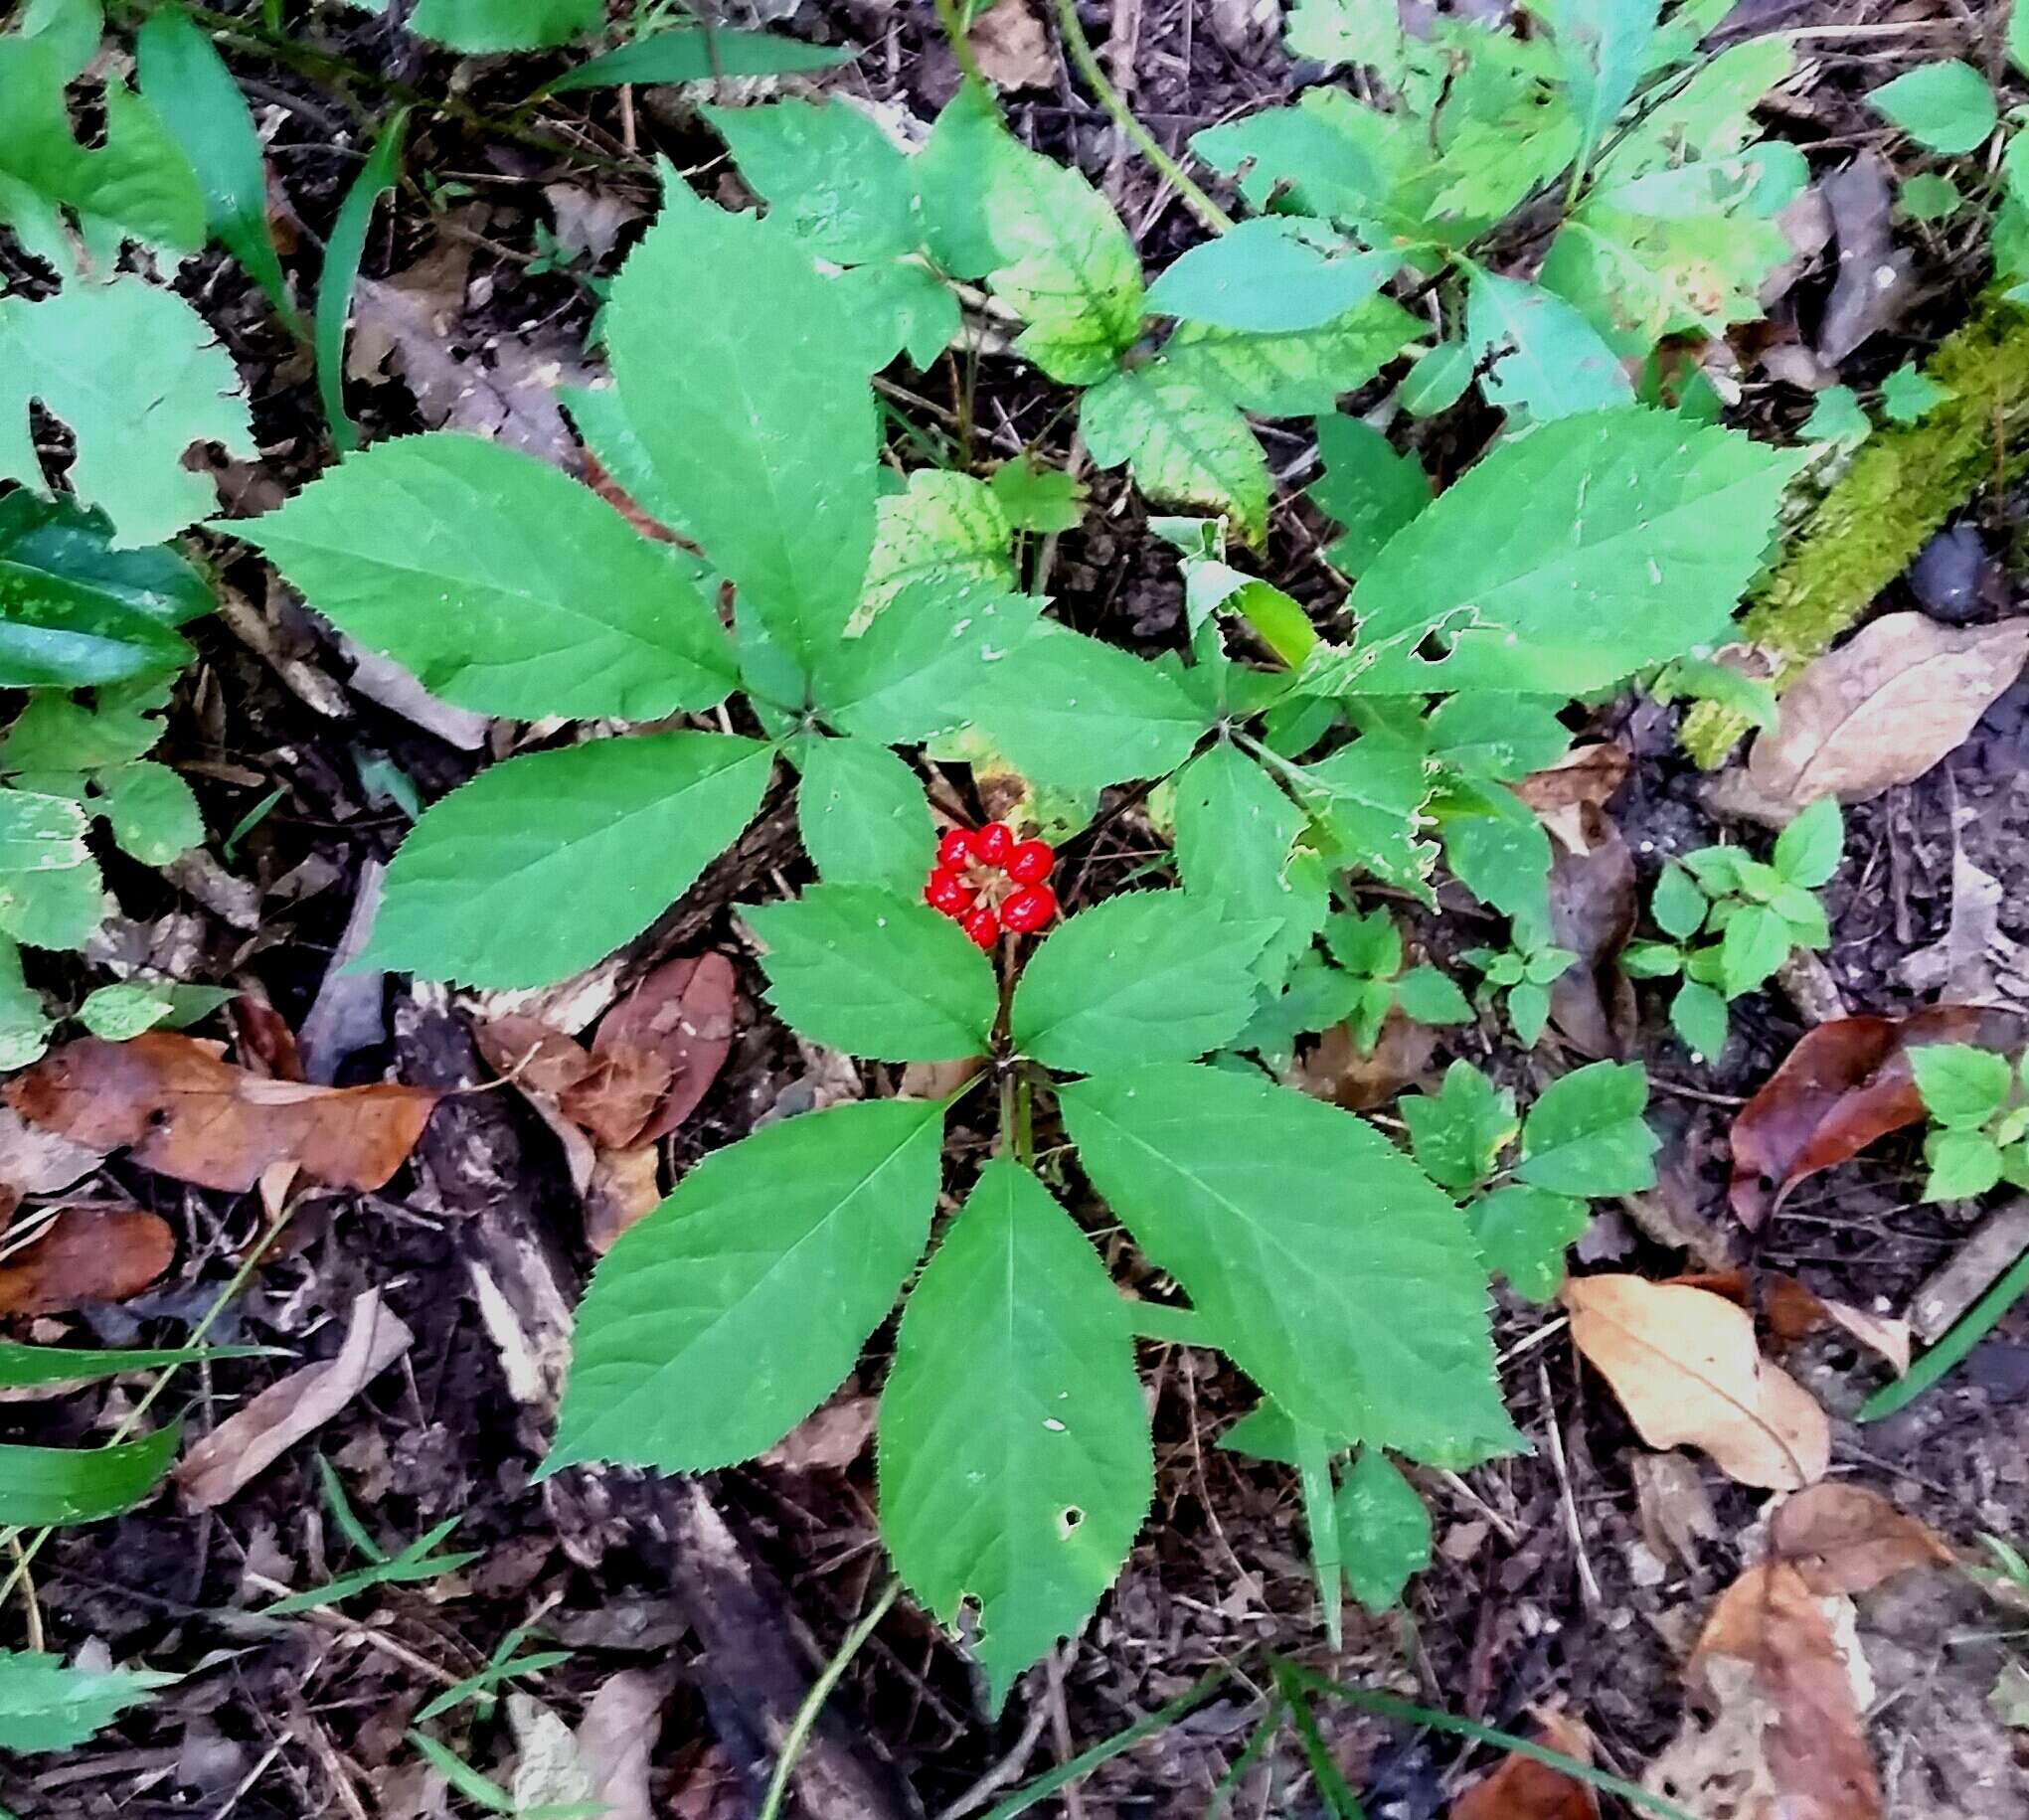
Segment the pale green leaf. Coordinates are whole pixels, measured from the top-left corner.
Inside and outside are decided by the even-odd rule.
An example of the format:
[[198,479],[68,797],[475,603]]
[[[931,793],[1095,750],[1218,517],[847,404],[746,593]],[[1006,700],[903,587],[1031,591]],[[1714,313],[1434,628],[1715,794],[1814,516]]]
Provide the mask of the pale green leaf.
[[604,20],[603,0],[418,0],[407,21],[411,30],[456,51],[478,54],[537,49],[562,44],[596,30]]
[[1950,157],[1973,152],[1991,135],[1998,121],[1994,94],[1982,73],[1960,61],[1939,61],[1919,66],[1867,93],[1867,104],[1930,151]]
[[143,983],[119,983],[95,988],[79,1007],[77,1021],[93,1035],[115,1043],[129,1040],[166,1021],[175,1009],[175,1001],[168,986]]
[[1487,402],[1504,411],[1519,411],[1540,421],[1632,404],[1633,387],[1614,352],[1571,303],[1542,287],[1473,268],[1467,290],[1467,341],[1477,365],[1492,360],[1480,383]]
[[852,50],[822,46],[760,31],[685,26],[647,33],[579,65],[547,84],[551,93],[626,84],[681,84],[727,77],[791,75],[831,68],[851,60]]
[[1176,1277],[1219,1346],[1298,1422],[1456,1466],[1506,1449],[1515,1441],[1494,1379],[1484,1272],[1456,1210],[1403,1155],[1358,1117],[1298,1093],[1223,1070],[1183,1065],[1154,1067],[1068,1083],[1059,1091],[1067,1123],[1087,1173],[1156,1266]]
[[1178,874],[1193,900],[1216,910],[1228,922],[1273,929],[1253,966],[1256,977],[1272,989],[1280,987],[1297,955],[1309,947],[1329,909],[1329,890],[1318,856],[1295,846],[1306,819],[1263,769],[1224,741],[1190,762],[1174,781],[1172,801]]
[[1679,988],[1670,1005],[1669,1016],[1672,1027],[1696,1059],[1712,1065],[1719,1060],[1726,1046],[1729,1020],[1725,997],[1711,986],[1695,980],[1687,980]]
[[1651,910],[1657,923],[1670,935],[1681,941],[1698,932],[1710,910],[1710,901],[1685,867],[1673,862],[1665,865],[1651,897]]
[[1955,396],[1951,390],[1932,379],[1912,363],[1906,361],[1883,380],[1881,387],[1881,408],[1884,415],[1892,422],[1900,424],[1914,423],[1930,414],[1939,405]]
[[1266,540],[1269,482],[1266,458],[1242,412],[1223,396],[1160,363],[1107,378],[1082,398],[1079,421],[1094,463],[1103,469],[1126,464],[1139,490],[1155,503],[1203,507],[1229,516],[1238,534],[1255,546]]
[[1727,920],[1720,947],[1721,984],[1728,1000],[1756,990],[1779,969],[1796,943],[1788,921],[1774,909],[1761,905],[1745,904]]
[[1930,1171],[1922,1197],[1927,1203],[1977,1198],[1998,1185],[2004,1173],[2004,1158],[1997,1144],[1979,1131],[1944,1129],[1932,1133],[1924,1148]]
[[1357,65],[1373,68],[1384,84],[1398,86],[1406,66],[1404,31],[1394,0],[1293,0],[1285,20],[1285,42],[1291,56],[1330,65]]
[[1426,894],[1437,849],[1426,836],[1432,820],[1427,811],[1435,789],[1433,767],[1420,746],[1378,731],[1365,734],[1319,762],[1302,767],[1290,782],[1333,848],[1329,856],[1337,865],[1357,868],[1389,884]]
[[1164,270],[1149,289],[1145,306],[1150,312],[1225,329],[1273,334],[1316,328],[1372,297],[1401,264],[1399,253],[1366,251],[1297,217],[1265,216],[1238,223],[1229,231],[1184,252]]
[[607,347],[623,407],[660,481],[715,566],[731,579],[774,641],[806,674],[816,653],[838,640],[860,592],[875,526],[875,412],[865,373],[840,340],[826,283],[787,235],[698,200],[671,172],[662,214],[622,266],[604,314]]
[[67,1666],[60,1657],[39,1651],[0,1650],[0,1749],[23,1754],[71,1749],[85,1742],[125,1711],[148,1700],[153,1691],[177,1682],[175,1675],[145,1670],[92,1669]]
[[166,702],[167,678],[155,678],[97,690],[92,706],[58,691],[35,691],[0,743],[0,771],[46,775],[83,772],[129,763],[149,751],[161,739],[162,727],[148,712]]
[[2014,1075],[2007,1058],[1987,1050],[1964,1044],[1932,1044],[1916,1046],[1909,1051],[1910,1064],[1924,1107],[1936,1123],[1950,1128],[1979,1128],[2000,1111],[2010,1097]]
[[18,789],[0,789],[0,931],[29,946],[63,948],[80,947],[104,916],[104,899],[98,871],[84,842],[88,819],[80,804],[68,798]]
[[[1635,670],[1727,637],[1732,608],[1763,561],[1783,486],[1803,457],[1766,449],[1737,432],[1649,411],[1615,411],[1562,418],[1501,444],[1397,535],[1361,577],[1351,600],[1361,625],[1343,687],[1350,694],[1426,693],[1477,689],[1569,696],[1608,687]],[[1433,632],[1451,641],[1447,654],[1427,659],[1419,649]]]
[[1924,172],[1908,178],[1898,190],[1897,207],[1906,218],[1927,224],[1945,221],[1958,212],[1966,200],[1957,185],[1948,177],[1933,172]]
[[1463,341],[1442,341],[1420,355],[1399,388],[1398,397],[1403,408],[1413,416],[1428,417],[1446,410],[1462,397],[1474,374],[1474,355]]
[[577,1313],[571,1370],[546,1470],[599,1459],[672,1471],[704,1471],[734,1463],[765,1449],[823,1401],[851,1370],[868,1335],[886,1315],[928,1239],[938,1186],[943,1114],[942,1102],[889,1099],[844,1104],[767,1124],[690,1169],[669,1199],[625,1232],[599,1263]]
[[1809,890],[1824,886],[1837,871],[1845,844],[1843,820],[1837,799],[1828,795],[1808,805],[1778,836],[1772,855],[1772,864],[1787,884]]
[[743,909],[741,914],[761,942],[770,1004],[798,1033],[828,1048],[886,1061],[944,1061],[983,1055],[998,1007],[998,989],[992,965],[954,921],[920,902],[874,886],[819,883],[794,902]]
[[384,901],[364,964],[477,985],[510,988],[543,985],[579,970],[642,931],[743,829],[758,808],[773,762],[770,749],[747,739],[682,732],[611,740],[515,757],[490,769],[426,810],[390,866]]
[[918,259],[904,257],[853,266],[829,278],[832,296],[848,318],[841,328],[855,339],[858,364],[865,373],[878,373],[903,352],[919,370],[928,370],[939,354],[958,337],[963,323],[958,299],[951,286]]
[[1739,154],[1759,130],[1753,114],[1754,106],[1788,74],[1793,60],[1789,40],[1778,32],[1738,42],[1703,60],[1689,78],[1662,95],[1601,157],[1596,181],[1607,185],[1690,160],[1723,160]]
[[[968,704],[970,714],[1018,770],[1032,779],[1071,788],[1095,788],[1131,778],[1162,778],[1182,763],[1207,728],[1209,719],[1169,677],[1152,665],[1094,638],[1053,626],[1015,645],[981,679]],[[962,642],[968,644],[980,634],[976,623]]]
[[1517,1182],[1500,1187],[1465,1208],[1465,1218],[1487,1266],[1504,1277],[1517,1293],[1539,1304],[1553,1299],[1566,1275],[1565,1248],[1583,1235],[1591,1221],[1586,1201]]
[[1029,1172],[1004,1158],[990,1162],[909,1297],[880,1408],[878,1474],[881,1533],[899,1573],[938,1620],[951,1626],[969,1600],[979,1612],[970,1647],[987,1671],[989,1705],[998,1709],[1015,1677],[1065,1635],[1075,1634],[1117,1572],[1148,1508],[1153,1486],[1149,1432],[1122,1302],[1089,1241]]
[[1328,562],[1355,578],[1372,563],[1391,538],[1432,503],[1429,477],[1415,454],[1397,452],[1382,433],[1355,416],[1319,416],[1315,426],[1322,475],[1308,490],[1309,500],[1340,527],[1340,534],[1325,550]]
[[188,782],[168,765],[139,760],[101,773],[102,798],[91,805],[104,814],[113,837],[121,849],[145,865],[165,866],[203,841],[205,830],[199,806]]
[[405,665],[432,693],[455,705],[498,716],[654,719],[678,709],[701,711],[724,698],[736,679],[732,642],[675,554],[635,532],[614,509],[550,464],[499,442],[452,431],[383,441],[328,470],[276,512],[234,526],[235,534],[263,551],[306,601],[360,643]]
[[212,593],[200,575],[170,548],[111,549],[106,521],[60,501],[45,501],[23,486],[0,493],[0,688],[74,687],[117,682],[152,672],[182,668],[192,650],[173,628],[212,609]]
[[1410,1577],[1430,1565],[1432,1537],[1431,1519],[1421,1496],[1380,1448],[1366,1444],[1341,1477],[1333,1503],[1347,1588],[1366,1609],[1379,1614],[1397,1604]]
[[1524,1049],[1533,1049],[1540,1039],[1547,1024],[1550,1007],[1549,993],[1545,987],[1535,982],[1525,981],[1512,987],[1506,996],[1506,1009],[1511,1028]]
[[1332,411],[1339,396],[1363,386],[1424,333],[1418,321],[1387,297],[1374,297],[1316,327],[1281,333],[1260,333],[1186,323],[1167,339],[1154,369],[1190,383],[1243,410],[1270,416],[1288,416]]
[[894,257],[920,246],[910,159],[866,113],[839,100],[811,101],[791,98],[760,106],[704,108],[705,116],[724,139],[749,188],[767,205],[769,222],[786,229],[815,254],[842,264]]
[[11,940],[0,936],[0,1070],[10,1071],[27,1067],[41,1057],[54,1024],[45,1007],[41,994],[28,984],[24,974],[19,947]]
[[1011,553],[1013,528],[992,486],[967,474],[928,467],[910,474],[905,492],[880,499],[877,508],[877,530],[863,589],[863,608],[881,608],[912,582],[932,582],[948,589],[961,582],[980,582],[996,592],[1011,590],[1016,582]]
[[1034,466],[1028,457],[1016,457],[996,467],[989,483],[1011,525],[1019,529],[1046,534],[1074,530],[1082,523],[1082,503],[1086,490],[1083,482],[1067,470]]
[[30,433],[29,409],[36,402],[71,428],[78,446],[67,480],[79,503],[104,511],[115,549],[158,543],[214,509],[213,480],[182,465],[185,453],[196,443],[215,442],[248,461],[256,455],[234,362],[191,306],[173,293],[127,273],[101,283],[79,282],[40,302],[18,295],[0,298],[0,477],[46,493],[42,467]]
[[1581,1068],[1553,1082],[1531,1107],[1522,1127],[1522,1154],[1514,1175],[1522,1183],[1558,1194],[1579,1196],[1638,1194],[1655,1183],[1654,1155],[1659,1143],[1641,1116],[1647,1100],[1647,1079],[1640,1065],[1600,1062]]
[[1439,1186],[1459,1194],[1474,1188],[1493,1175],[1499,1156],[1521,1129],[1512,1092],[1496,1088],[1488,1077],[1470,1063],[1458,1059],[1447,1069],[1437,1094],[1409,1093],[1398,1099],[1398,1111],[1409,1129],[1411,1148],[1419,1166]]
[[1258,985],[1251,969],[1271,925],[1225,922],[1217,910],[1175,891],[1123,893],[1076,914],[1047,937],[1025,963],[1010,1010],[1010,1035],[1019,1052],[1058,1070],[1090,1074],[1148,1062],[1193,1060],[1238,1036],[1254,1011]]
[[863,739],[812,740],[803,747],[797,803],[798,826],[804,848],[820,877],[828,883],[879,885],[911,899],[920,893],[934,858],[935,837],[922,783],[907,762],[881,745]]

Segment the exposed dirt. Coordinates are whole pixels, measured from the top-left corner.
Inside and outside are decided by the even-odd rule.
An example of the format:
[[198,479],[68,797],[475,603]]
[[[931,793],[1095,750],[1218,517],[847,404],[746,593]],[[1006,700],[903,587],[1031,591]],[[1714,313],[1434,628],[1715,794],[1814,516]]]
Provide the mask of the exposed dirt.
[[[446,1812],[404,1735],[420,1706],[525,1624],[575,1654],[534,1683],[569,1720],[620,1670],[676,1671],[651,1739],[655,1815],[751,1813],[766,1698],[710,1649],[667,1526],[629,1529],[556,1487],[533,1486],[556,1310],[589,1266],[583,1212],[555,1134],[518,1095],[495,1089],[456,1097],[386,1192],[313,1197],[212,1339],[285,1347],[290,1357],[222,1361],[189,1382],[188,1428],[202,1434],[300,1363],[335,1355],[357,1296],[376,1285],[415,1336],[400,1365],[219,1510],[191,1511],[169,1495],[116,1522],[60,1533],[33,1569],[49,1648],[179,1669],[186,1679],[77,1753],[0,1765],[0,1801],[26,1820]],[[1292,1478],[1214,1445],[1255,1395],[1210,1352],[1144,1343],[1159,1465],[1155,1516],[1098,1618],[991,1718],[963,1654],[905,1600],[880,1624],[835,1697],[835,1720],[926,1813],[956,1815],[1181,1695],[1205,1670],[1272,1652],[1504,1729],[1556,1704],[1592,1727],[1604,1765],[1637,1777],[1683,1721],[1682,1664],[1715,1597],[1756,1555],[1767,1502],[1688,1454],[1664,1483],[1617,1406],[1542,1309],[1502,1295],[1496,1325],[1513,1416],[1536,1450],[1465,1474],[1414,1473],[1436,1519],[1437,1559],[1386,1620],[1348,1609],[1345,1647],[1323,1643]],[[537,58],[462,67],[376,22],[325,11],[306,35],[373,75],[363,83],[237,52],[309,271],[389,82],[465,99],[471,115],[419,114],[400,206],[379,214],[365,271],[387,284],[456,248],[442,340],[532,440],[557,429],[514,386],[547,360],[574,358],[608,273],[654,206],[653,156],[738,191],[714,141],[660,93],[536,107],[513,138],[483,129],[546,73]],[[257,988],[298,1029],[322,990],[364,878],[408,826],[373,767],[385,759],[426,803],[533,731],[495,727],[464,747],[360,693],[348,658],[248,554],[217,545],[236,613],[202,624],[161,755],[191,777],[215,832],[284,788],[224,868],[260,889],[258,928],[243,928],[136,865],[108,868],[125,912],[94,958],[132,961],[174,950],[185,976]],[[1642,1205],[1602,1212],[1579,1257],[1655,1277],[1737,1260],[1878,1313],[1898,1312],[1992,1208],[1921,1205],[1918,1142],[1907,1135],[1805,1185],[1754,1241],[1726,1215],[1727,1123],[1806,1027],[1780,991],[1745,1000],[1723,1060],[1694,1068],[1644,986],[1631,1053],[1650,1067],[1663,1184]],[[1914,959],[1946,938],[1978,872],[1998,895],[1983,989],[2029,1008],[2029,684],[2022,684],[1933,773],[1852,811],[1827,966],[1849,1010],[1898,1011],[1938,999],[1945,976]],[[2023,1748],[1987,1707],[2011,1623],[1965,1578],[1930,1572],[1863,1599],[1859,1633],[1878,1695],[1873,1736],[1892,1814],[1979,1817],[2029,1812]],[[873,1467],[860,1416],[881,1379],[885,1332],[805,1459],[716,1474],[707,1490],[743,1550],[781,1589],[770,1625],[821,1662],[886,1582],[873,1528]],[[1879,1426],[1835,1420],[1834,1473],[1876,1487],[1969,1552],[1980,1533],[2029,1538],[2029,1316],[2017,1311],[1943,1388]],[[781,806],[628,957],[628,980],[664,956],[720,950],[739,963],[744,991],[730,1061],[660,1157],[662,1183],[758,1122],[861,1089],[847,1063],[803,1050],[759,1008],[751,956],[726,910],[738,895],[795,887],[801,862]],[[1272,5],[1136,0],[1080,9],[1154,130],[1166,145],[1299,87]],[[1888,137],[1855,97],[1917,55],[1958,54],[1982,8],[1744,0],[1735,35],[1805,23],[1821,34],[1772,118],[1825,175]],[[178,1234],[179,1259],[157,1289],[17,1335],[106,1346],[169,1342],[204,1310],[265,1220],[256,1198],[198,1192],[116,1160],[68,1194],[157,1210]],[[181,280],[251,376],[261,463],[223,476],[231,510],[260,511],[327,458],[309,364],[231,267],[202,259]],[[1064,536],[1052,584],[1069,622],[1153,649],[1178,641],[1179,578],[1115,477],[1097,476],[1085,529]],[[1247,1679],[1086,1781],[1073,1817],[1199,1817],[1263,1709]],[[1608,806],[1646,891],[1662,861],[1727,827],[1674,747],[1675,712],[1631,699],[1603,707],[1586,733],[1625,743],[1635,763]],[[1054,87],[1007,97],[1016,128],[1103,184],[1153,265],[1195,238],[1188,219],[1061,68]],[[1426,1820],[1493,1756],[1452,1737],[1337,1708],[1319,1715],[1329,1746],[1374,1816]],[[317,1455],[334,1465],[368,1529],[389,1548],[453,1515],[468,1567],[304,1620],[254,1616],[266,1599],[358,1565],[318,1491]],[[956,82],[928,6],[864,1],[791,14],[797,34],[872,48],[840,82],[925,119]],[[490,1082],[456,1006],[393,980],[344,1043],[339,1081]],[[1879,602],[1964,624],[2025,611],[2014,499],[1980,501],[1934,574]],[[1867,385],[1960,319],[1983,271],[1964,236],[1899,228],[1915,258],[1907,305],[1838,370]],[[1269,572],[1306,602],[1331,606],[1298,426],[1281,426]],[[999,450],[1068,451],[1062,397],[1008,361],[978,370],[976,435]],[[102,1438],[131,1404],[139,1379],[0,1408],[0,1438],[53,1444]],[[1881,1364],[1850,1341],[1816,1337],[1788,1363],[1838,1419],[1884,1379]],[[1457,1055],[1536,1085],[1583,1057],[1555,1039],[1528,1059],[1488,1023],[1445,1035],[1424,1075]],[[399,351],[350,394],[370,437],[426,421]],[[1239,1813],[1318,1813],[1306,1771],[1285,1740],[1241,1787]],[[1128,808],[1079,850],[1080,891],[1094,897],[1139,864],[1148,836]],[[1793,429],[1810,399],[1745,360],[1737,419],[1770,435]],[[1758,337],[1811,342],[1833,273],[1819,253]],[[890,401],[943,430],[968,379],[955,361]],[[1492,425],[1451,418],[1420,435],[1434,473],[1455,473]],[[455,1734],[489,1774],[514,1757],[514,1734],[466,1709]],[[534,268],[569,217],[604,243],[567,271]],[[1488,932],[1464,903],[1418,934],[1444,955]]]

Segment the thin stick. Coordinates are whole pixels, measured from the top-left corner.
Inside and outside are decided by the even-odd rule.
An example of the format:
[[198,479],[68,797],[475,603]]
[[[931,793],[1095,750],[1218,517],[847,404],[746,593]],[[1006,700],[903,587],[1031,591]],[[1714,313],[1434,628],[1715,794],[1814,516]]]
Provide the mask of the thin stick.
[[758,1820],[779,1820],[794,1766],[828,1697],[848,1665],[900,1596],[900,1581],[892,1581],[873,1607],[854,1625],[801,1704],[783,1739]]

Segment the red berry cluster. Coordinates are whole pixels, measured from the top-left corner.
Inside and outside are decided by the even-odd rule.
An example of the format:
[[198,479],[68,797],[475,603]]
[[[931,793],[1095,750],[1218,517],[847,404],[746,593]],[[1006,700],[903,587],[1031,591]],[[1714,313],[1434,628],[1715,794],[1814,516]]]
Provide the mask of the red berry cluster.
[[930,907],[957,921],[978,947],[990,948],[1002,931],[1025,933],[1042,928],[1059,910],[1055,892],[1044,882],[1056,863],[1054,850],[1040,839],[1017,840],[1007,824],[991,821],[975,831],[953,828],[943,834],[937,847],[936,862],[926,883],[925,900]]

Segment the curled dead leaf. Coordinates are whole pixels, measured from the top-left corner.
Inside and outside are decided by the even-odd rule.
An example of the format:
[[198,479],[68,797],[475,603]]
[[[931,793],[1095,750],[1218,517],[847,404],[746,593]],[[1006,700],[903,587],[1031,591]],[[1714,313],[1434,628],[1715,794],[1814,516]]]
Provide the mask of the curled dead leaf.
[[1801,1180],[1851,1157],[1880,1136],[1926,1117],[1907,1056],[1910,1049],[1936,1043],[1970,1044],[2018,1054],[2029,1028],[2020,1016],[1993,1008],[1940,1005],[1903,1018],[1859,1017],[1823,1024],[1807,1032],[1735,1119],[1731,1132],[1733,1162],[1730,1201],[1735,1214],[1749,1230],[1757,1230]]
[[978,14],[965,35],[980,73],[1001,92],[1054,85],[1059,65],[1041,18],[1028,0],[999,0]]
[[1829,1465],[1830,1425],[1824,1410],[1792,1378],[1762,1356],[1747,1312],[1721,1295],[1690,1286],[1652,1283],[1630,1274],[1604,1274],[1572,1279],[1563,1292],[1574,1341],[1585,1358],[1606,1377],[1642,1439],[1654,1448],[1696,1445],[1737,1482],[1772,1489],[1795,1489],[1821,1478]]
[[731,959],[716,951],[664,963],[642,978],[601,1021],[592,1047],[593,1055],[616,1069],[639,1069],[651,1063],[666,1071],[670,1081],[665,1097],[631,1141],[649,1143],[676,1130],[697,1108],[729,1057],[737,1023],[737,975]]
[[0,1265],[0,1315],[41,1315],[71,1311],[86,1301],[121,1301],[139,1293],[163,1274],[176,1254],[173,1230],[155,1214],[135,1207],[79,1207],[65,1208],[51,1225]]
[[1987,626],[1953,629],[1919,613],[1892,613],[1866,624],[1850,641],[1808,665],[1782,695],[1778,725],[1757,737],[1747,762],[1747,780],[1764,799],[1792,813],[1825,795],[1857,803],[1924,774],[1965,740],[1988,707],[2014,682],[2029,655],[2029,622],[2013,620]]
[[1793,1567],[1812,1592],[1822,1595],[1861,1593],[1912,1568],[1952,1566],[1955,1558],[1949,1547],[1928,1525],[1900,1510],[1875,1491],[1859,1485],[1829,1481],[1806,1488],[1780,1504],[1771,1523],[1770,1540],[1773,1555]]
[[1387,1103],[1421,1075],[1437,1049],[1437,1031],[1406,1018],[1397,1007],[1390,1009],[1371,1052],[1360,1053],[1348,1026],[1340,1025],[1325,1031],[1306,1055],[1298,1059],[1285,1077],[1287,1084],[1350,1110],[1364,1110]]
[[1579,956],[1552,985],[1550,1020],[1582,1054],[1603,1058],[1625,1057],[1633,1040],[1636,1014],[1632,985],[1618,969],[1618,958],[1635,929],[1638,912],[1634,862],[1619,829],[1594,803],[1582,802],[1575,810],[1584,844],[1576,849],[1560,844],[1554,852],[1549,882],[1551,941]]
[[1554,765],[1520,778],[1512,787],[1519,799],[1535,813],[1566,851],[1580,855],[1588,851],[1587,821],[1582,812],[1588,808],[1601,811],[1624,781],[1633,759],[1629,748],[1615,741],[1576,746]]
[[[1595,1790],[1566,1772],[1516,1752],[1458,1797],[1450,1809],[1450,1820],[1593,1820],[1601,1811]],[[1553,1708],[1537,1713],[1534,1741],[1590,1766],[1594,1756],[1594,1741],[1587,1728]]]
[[583,1192],[586,1241],[595,1253],[603,1255],[626,1230],[653,1210],[661,1199],[658,1151],[651,1143],[598,1152]]
[[128,1147],[135,1163],[177,1179],[226,1192],[247,1192],[275,1162],[294,1162],[304,1175],[323,1183],[369,1192],[382,1188],[407,1159],[441,1094],[437,1090],[388,1083],[338,1089],[264,1077],[222,1061],[215,1047],[175,1033],[151,1031],[126,1043],[85,1038],[58,1050],[5,1085],[5,1100],[27,1120],[101,1149]]
[[1755,1313],[1780,1353],[1828,1327],[1838,1328],[1888,1362],[1900,1377],[1909,1370],[1912,1342],[1908,1320],[1880,1316],[1839,1300],[1820,1296],[1794,1277],[1775,1271],[1735,1271],[1697,1273],[1670,1280],[1678,1283],[1711,1290]]

